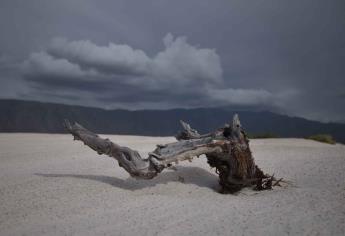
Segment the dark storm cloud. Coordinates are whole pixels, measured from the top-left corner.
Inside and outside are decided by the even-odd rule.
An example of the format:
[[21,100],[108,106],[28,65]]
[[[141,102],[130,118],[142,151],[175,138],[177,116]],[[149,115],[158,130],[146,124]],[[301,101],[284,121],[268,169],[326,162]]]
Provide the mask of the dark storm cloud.
[[[32,99],[106,107],[151,108],[185,107],[218,105],[242,105],[269,108],[292,115],[298,115],[321,120],[345,120],[344,102],[345,80],[345,5],[343,0],[326,1],[320,0],[274,0],[240,1],[231,0],[217,1],[170,1],[166,0],[154,1],[109,0],[93,1],[89,0],[33,1],[3,0],[0,4],[0,63],[1,97],[21,97],[25,94]],[[176,36],[187,36],[188,41],[182,37],[166,36],[169,31]]]
[[[88,41],[68,41],[64,39],[54,39],[45,51],[31,54],[29,58],[23,63],[24,76],[28,81],[36,83],[32,87],[41,90],[45,87],[57,89],[61,88],[75,93],[75,89],[94,93],[95,100],[112,102],[110,101],[122,102],[127,104],[139,102],[143,105],[144,102],[155,103],[162,108],[169,106],[182,106],[186,107],[208,105],[215,101],[217,105],[227,105],[231,104],[242,105],[263,105],[272,103],[274,96],[265,90],[224,88],[220,58],[214,49],[201,48],[189,44],[184,36],[175,38],[169,33],[164,37],[163,41],[165,48],[150,58],[143,50],[134,49],[128,45],[110,43],[106,46],[100,46]],[[102,96],[97,95],[102,89]]]

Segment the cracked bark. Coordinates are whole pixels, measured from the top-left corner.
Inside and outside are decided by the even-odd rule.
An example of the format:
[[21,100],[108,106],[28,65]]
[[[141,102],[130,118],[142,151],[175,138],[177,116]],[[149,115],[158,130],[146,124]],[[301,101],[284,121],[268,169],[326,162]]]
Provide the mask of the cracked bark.
[[221,187],[220,193],[233,193],[240,190],[244,187],[253,186],[255,190],[260,190],[271,189],[274,184],[274,177],[263,173],[260,168],[256,166],[249,147],[249,141],[241,125],[239,118],[235,114],[231,124],[207,134],[200,134],[188,124],[182,121],[181,122],[183,130],[176,135],[177,142],[157,146],[153,152],[149,153],[147,158],[142,158],[137,151],[119,145],[112,142],[108,139],[103,139],[96,134],[86,129],[78,123],[71,124],[68,120],[65,120],[64,125],[67,131],[73,135],[75,140],[80,140],[99,154],[105,154],[117,160],[120,166],[124,168],[132,177],[144,179],[152,179],[166,168],[179,161],[190,160],[195,157],[205,154],[208,164],[212,167],[216,168],[216,172],[219,176],[219,183]]

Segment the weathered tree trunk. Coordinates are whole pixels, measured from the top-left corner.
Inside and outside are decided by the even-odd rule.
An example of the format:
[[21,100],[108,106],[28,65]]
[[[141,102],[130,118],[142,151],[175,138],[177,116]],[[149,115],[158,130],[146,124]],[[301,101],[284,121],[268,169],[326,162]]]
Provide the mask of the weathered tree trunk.
[[144,159],[140,156],[138,152],[127,147],[123,147],[116,144],[107,139],[103,139],[76,123],[72,126],[67,119],[64,124],[66,129],[73,135],[75,140],[80,140],[99,154],[105,154],[114,158],[118,161],[119,165],[125,169],[132,177],[146,179],[150,179],[154,177],[164,169],[179,161],[190,160],[194,157],[205,154],[209,165],[216,168],[216,172],[219,176],[219,182],[222,193],[232,193],[248,186],[253,186],[257,190],[271,189],[274,180],[273,176],[266,175],[256,166],[249,147],[249,141],[241,126],[238,116],[235,114],[231,125],[227,125],[223,128],[219,129],[212,133],[201,135],[188,124],[181,121],[184,130],[176,135],[178,142],[171,143],[164,145],[158,145],[154,151],[148,154],[148,158]]

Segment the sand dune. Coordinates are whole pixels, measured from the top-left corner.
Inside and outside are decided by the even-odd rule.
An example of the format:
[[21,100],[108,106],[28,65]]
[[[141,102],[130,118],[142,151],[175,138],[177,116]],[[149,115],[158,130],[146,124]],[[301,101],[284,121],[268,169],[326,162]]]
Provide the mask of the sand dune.
[[[345,145],[329,145],[301,139],[268,139],[251,141],[251,147],[257,163],[265,171],[294,182],[285,188],[277,188],[271,191],[257,192],[246,190],[236,195],[222,195],[216,192],[218,187],[217,177],[207,164],[205,158],[194,159],[192,163],[181,163],[176,170],[166,170],[156,178],[150,181],[132,179],[114,160],[105,156],[100,156],[79,142],[73,142],[71,135],[27,134],[0,134],[0,235],[289,235],[345,235]],[[103,135],[118,143],[137,149],[143,155],[154,149],[155,144],[173,142],[173,138],[146,137]]]

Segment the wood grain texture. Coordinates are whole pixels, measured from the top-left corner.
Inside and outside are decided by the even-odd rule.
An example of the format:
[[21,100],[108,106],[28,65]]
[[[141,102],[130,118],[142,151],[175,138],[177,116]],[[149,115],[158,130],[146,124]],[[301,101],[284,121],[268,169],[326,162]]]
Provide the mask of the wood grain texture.
[[119,165],[125,169],[132,177],[144,179],[151,179],[158,175],[161,171],[175,163],[176,165],[180,161],[190,160],[204,154],[206,157],[210,166],[215,168],[218,175],[222,193],[232,193],[248,186],[253,186],[257,190],[271,189],[275,180],[273,176],[265,174],[256,166],[249,147],[249,141],[246,134],[242,128],[238,115],[234,114],[231,124],[227,124],[223,127],[213,132],[206,134],[200,134],[187,123],[181,120],[181,124],[184,129],[176,135],[177,142],[170,143],[163,145],[157,145],[156,149],[149,153],[147,158],[142,158],[137,151],[119,145],[112,142],[108,139],[104,139],[77,123],[72,124],[66,119],[64,125],[67,131],[73,135],[75,140],[80,140],[99,154],[104,154],[114,158],[118,161]]

